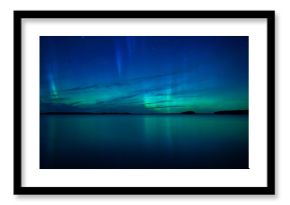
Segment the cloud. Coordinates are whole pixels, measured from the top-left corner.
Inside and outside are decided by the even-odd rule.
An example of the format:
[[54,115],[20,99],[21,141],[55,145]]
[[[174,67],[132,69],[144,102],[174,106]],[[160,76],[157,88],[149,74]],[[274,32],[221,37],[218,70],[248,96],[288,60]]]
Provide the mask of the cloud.
[[172,100],[159,100],[161,101],[157,101],[150,103],[145,103],[146,105],[155,104],[161,103],[172,102]]
[[162,108],[178,108],[183,107],[187,107],[189,106],[175,105],[171,105],[173,106],[169,105],[167,106],[161,106],[149,107],[152,108],[156,108],[154,109],[159,108],[157,109]]
[[40,107],[41,112],[75,112],[84,111],[84,109],[82,109],[74,105],[76,104],[73,103],[69,104],[63,103],[42,103],[41,102]]
[[[174,72],[162,74],[157,75],[140,77],[123,80],[115,81],[117,82],[107,83],[102,83],[86,85],[82,86],[78,86],[70,88],[64,89],[59,89],[58,92],[59,95],[66,95],[72,94],[78,92],[84,92],[92,89],[111,88],[115,88],[113,87],[119,88],[125,86],[129,86],[137,84],[135,83],[140,83],[145,81],[147,83],[157,79],[166,77],[171,76],[179,75],[181,74],[185,74],[192,71],[186,71],[188,72],[182,71],[177,71],[179,72]],[[45,97],[50,97],[52,96],[49,92],[49,94],[42,96]]]
[[125,100],[131,99],[139,95],[138,93],[134,93],[132,94],[131,94],[123,96],[112,98],[108,100],[104,101],[97,101],[96,103],[97,105],[111,103],[117,102]]

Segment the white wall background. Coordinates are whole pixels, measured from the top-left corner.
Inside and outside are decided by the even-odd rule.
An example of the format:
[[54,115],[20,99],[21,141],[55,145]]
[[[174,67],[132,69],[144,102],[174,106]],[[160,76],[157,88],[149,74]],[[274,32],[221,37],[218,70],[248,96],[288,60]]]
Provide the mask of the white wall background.
[[[259,204],[263,205],[286,204],[290,204],[290,148],[290,136],[288,118],[288,114],[290,114],[290,98],[289,94],[290,84],[290,60],[289,62],[290,54],[289,50],[290,44],[290,3],[286,0],[266,0],[260,1],[256,0],[242,0],[238,1],[228,0],[202,0],[198,1],[190,0],[148,0],[144,1],[124,0],[108,0],[104,1],[88,0],[72,0],[68,1],[54,0],[39,1],[35,0],[1,0],[0,5],[0,86],[1,102],[0,109],[0,127],[1,131],[0,144],[0,203],[5,205],[18,204],[41,205],[45,204],[64,205],[68,204],[72,205],[77,204],[125,204],[127,205],[148,204],[152,205],[157,204],[213,204],[232,205],[245,204],[252,205]],[[13,10],[276,10],[276,151],[276,192],[276,196],[14,196],[13,193]]]

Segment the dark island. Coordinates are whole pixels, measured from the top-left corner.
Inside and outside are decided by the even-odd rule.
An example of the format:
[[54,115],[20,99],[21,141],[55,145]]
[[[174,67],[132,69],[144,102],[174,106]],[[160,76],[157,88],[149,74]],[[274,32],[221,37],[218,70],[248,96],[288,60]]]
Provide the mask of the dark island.
[[248,110],[228,110],[226,111],[218,111],[213,113],[216,114],[222,114],[237,115],[247,115],[248,114]]
[[182,114],[189,114],[187,115],[193,114],[197,114],[193,111],[187,111],[179,113]]

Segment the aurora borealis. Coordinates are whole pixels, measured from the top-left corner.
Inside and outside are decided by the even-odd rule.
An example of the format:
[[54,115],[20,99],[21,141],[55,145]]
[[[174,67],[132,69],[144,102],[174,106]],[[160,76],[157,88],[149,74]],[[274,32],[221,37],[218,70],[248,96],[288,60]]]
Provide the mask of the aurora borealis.
[[40,36],[40,112],[118,112],[143,113],[176,113],[191,110],[201,113],[210,113],[220,110],[227,110],[248,109],[248,36],[242,36],[75,36]]

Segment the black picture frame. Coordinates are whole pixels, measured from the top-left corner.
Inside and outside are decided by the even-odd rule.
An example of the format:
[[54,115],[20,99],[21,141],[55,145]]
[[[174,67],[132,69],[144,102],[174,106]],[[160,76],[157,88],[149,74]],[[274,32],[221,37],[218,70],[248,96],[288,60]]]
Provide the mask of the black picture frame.
[[[216,195],[223,194],[232,194],[236,195],[245,194],[250,195],[255,194],[264,195],[275,194],[275,101],[275,11],[14,11],[14,194],[26,195],[29,194],[63,194],[67,195],[84,194],[100,194],[105,195],[109,194],[120,195],[128,194],[133,195],[150,195],[169,195],[212,194]],[[267,19],[267,114],[267,187],[24,187],[22,184],[22,169],[23,161],[21,160],[22,154],[22,108],[22,83],[21,79],[22,73],[22,55],[21,50],[22,46],[22,19],[28,19],[31,18],[45,19],[52,18],[144,18],[142,19],[150,18],[220,18],[225,19],[229,18],[238,19],[247,19],[251,18],[258,19]]]

